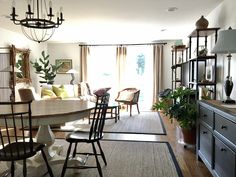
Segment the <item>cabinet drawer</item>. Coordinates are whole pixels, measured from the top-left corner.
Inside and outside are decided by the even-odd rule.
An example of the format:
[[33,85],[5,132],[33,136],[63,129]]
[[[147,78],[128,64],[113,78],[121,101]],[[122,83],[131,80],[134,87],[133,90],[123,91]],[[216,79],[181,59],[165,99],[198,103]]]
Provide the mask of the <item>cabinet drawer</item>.
[[219,140],[216,137],[215,142],[215,167],[214,169],[218,176],[221,177],[235,177],[235,153],[231,150]]
[[213,111],[210,110],[204,107],[200,106],[199,115],[200,117],[199,118],[205,122],[211,127],[213,127]]
[[212,134],[207,128],[202,125],[200,125],[199,135],[200,137],[200,143],[199,150],[201,153],[205,158],[208,162],[211,167],[212,165]]
[[235,137],[236,131],[236,124],[217,114],[215,114],[215,130],[226,138],[234,144],[236,144],[236,135]]

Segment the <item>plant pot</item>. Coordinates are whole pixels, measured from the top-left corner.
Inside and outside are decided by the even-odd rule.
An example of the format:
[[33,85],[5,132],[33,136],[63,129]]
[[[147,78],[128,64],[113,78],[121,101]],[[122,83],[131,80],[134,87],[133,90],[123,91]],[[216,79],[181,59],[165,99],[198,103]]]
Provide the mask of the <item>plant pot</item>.
[[183,139],[184,143],[193,145],[196,144],[196,128],[189,129],[181,128],[182,134],[183,135]]

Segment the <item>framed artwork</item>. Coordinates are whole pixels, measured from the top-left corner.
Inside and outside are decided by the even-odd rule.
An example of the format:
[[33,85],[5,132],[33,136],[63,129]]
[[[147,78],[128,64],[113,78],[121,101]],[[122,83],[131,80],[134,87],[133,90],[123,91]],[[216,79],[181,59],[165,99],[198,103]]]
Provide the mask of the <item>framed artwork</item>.
[[72,59],[56,59],[55,61],[56,65],[60,65],[61,64],[60,68],[57,70],[57,73],[60,74],[64,74],[71,69],[72,69]]

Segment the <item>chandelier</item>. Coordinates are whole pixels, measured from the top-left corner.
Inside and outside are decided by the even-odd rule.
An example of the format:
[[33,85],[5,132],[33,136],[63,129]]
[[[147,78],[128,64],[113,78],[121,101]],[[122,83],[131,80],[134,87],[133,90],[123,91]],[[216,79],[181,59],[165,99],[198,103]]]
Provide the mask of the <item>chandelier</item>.
[[21,19],[17,19],[18,15],[16,13],[15,5],[15,1],[13,0],[12,5],[12,12],[10,15],[12,20],[14,24],[19,25],[21,25],[22,31],[26,37],[30,39],[39,43],[44,42],[50,39],[54,33],[55,29],[56,28],[57,28],[61,25],[64,20],[63,18],[62,7],[60,8],[60,12],[57,12],[57,16],[55,21],[53,21],[53,17],[55,16],[52,12],[52,1],[47,2],[47,0],[28,0],[28,3],[27,10],[25,13],[25,18]]

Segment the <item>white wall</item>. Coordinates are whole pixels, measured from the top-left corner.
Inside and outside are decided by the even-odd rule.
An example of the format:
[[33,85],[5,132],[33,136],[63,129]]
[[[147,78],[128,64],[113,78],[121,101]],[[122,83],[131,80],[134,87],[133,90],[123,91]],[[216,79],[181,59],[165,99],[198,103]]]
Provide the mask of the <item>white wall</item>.
[[[72,59],[72,68],[80,72],[80,53],[78,44],[70,43],[48,43],[48,53],[50,56],[50,60],[51,64],[55,64],[55,60],[58,59]],[[71,75],[69,74],[57,74],[56,78],[55,79],[55,84],[69,84],[71,79]],[[79,74],[78,72],[76,75],[75,73],[75,79],[74,83],[78,83],[80,81]]]
[[[234,0],[224,0],[221,4],[210,13],[206,18],[208,19],[210,28],[211,27],[218,27],[222,28],[219,30],[223,30],[228,29],[230,25],[233,29],[236,29],[236,13],[235,9],[236,5],[236,1]],[[227,75],[227,59],[226,55],[218,55],[217,68],[218,66],[217,79],[218,77],[217,84],[217,99],[221,100],[225,98],[224,89],[224,88],[223,84]],[[233,78],[234,85],[236,85],[236,70],[233,68],[236,68],[236,54],[232,54],[231,67],[231,75]],[[236,100],[236,86],[235,86],[230,97]]]

